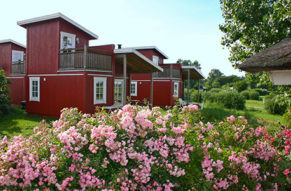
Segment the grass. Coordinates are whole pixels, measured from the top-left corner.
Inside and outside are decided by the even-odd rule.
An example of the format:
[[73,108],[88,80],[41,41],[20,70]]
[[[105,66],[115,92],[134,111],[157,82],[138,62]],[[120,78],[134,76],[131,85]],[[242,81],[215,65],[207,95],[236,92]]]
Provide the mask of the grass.
[[227,117],[231,115],[238,116],[245,116],[248,120],[251,125],[254,126],[258,125],[257,121],[258,119],[263,120],[269,121],[280,122],[282,121],[282,116],[278,115],[269,114],[264,108],[263,102],[261,101],[251,100],[247,100],[246,103],[246,108],[243,110],[225,109],[222,105],[215,103],[206,103],[204,108],[202,111],[203,121],[215,122],[224,120]]
[[39,116],[33,115],[29,115],[24,111],[18,107],[12,107],[12,111],[8,114],[1,117],[0,120],[0,137],[5,136],[10,137],[15,136],[21,134],[26,137],[32,134],[33,132],[33,128],[39,125],[39,124],[43,119],[48,123],[57,119],[51,118],[44,118]]

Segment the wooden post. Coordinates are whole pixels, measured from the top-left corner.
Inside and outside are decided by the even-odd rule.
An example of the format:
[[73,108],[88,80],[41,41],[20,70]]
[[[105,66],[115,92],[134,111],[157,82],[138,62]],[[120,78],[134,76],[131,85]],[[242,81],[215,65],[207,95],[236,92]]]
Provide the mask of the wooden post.
[[126,84],[127,68],[126,61],[127,63],[127,59],[125,53],[123,56],[123,77],[124,81],[123,86],[123,97],[122,104],[125,105],[126,103],[126,93],[127,91],[126,88],[127,90],[126,86],[127,88]]
[[151,81],[150,94],[151,104],[153,107],[153,73],[151,73]]
[[190,91],[189,93],[190,87],[190,69],[188,69],[188,78],[187,91],[187,106],[189,104],[190,98]]
[[200,101],[200,79],[198,79],[198,104]]
[[87,60],[87,45],[84,45],[84,49],[83,62],[83,66],[85,70],[87,68],[86,64]]
[[171,63],[170,68],[170,78],[174,77],[173,76],[173,65]]

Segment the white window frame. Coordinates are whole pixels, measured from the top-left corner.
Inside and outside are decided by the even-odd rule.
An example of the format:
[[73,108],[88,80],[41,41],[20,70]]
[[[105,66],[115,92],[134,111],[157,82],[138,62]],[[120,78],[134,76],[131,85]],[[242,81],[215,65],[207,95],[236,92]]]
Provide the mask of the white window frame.
[[[29,100],[32,101],[36,101],[40,102],[40,77],[30,77],[29,80]],[[32,93],[33,89],[33,82],[36,81],[37,81],[38,85],[37,90],[38,95],[37,97],[33,97],[33,91]]]
[[[93,89],[94,94],[93,98],[94,96],[94,104],[106,104],[107,88],[107,78],[103,77],[94,77]],[[96,97],[96,83],[99,82],[103,82],[103,99],[101,99],[97,100]]]
[[124,81],[123,79],[115,79],[114,82],[114,101],[116,101],[115,98],[115,82],[121,82],[121,105],[123,102],[123,95]]
[[[130,95],[133,96],[137,96],[137,81],[132,81],[130,86]],[[131,87],[134,83],[135,87],[134,88],[134,93],[132,93],[132,88]]]
[[[178,98],[179,94],[179,82],[174,82],[173,91],[173,96],[177,98]],[[176,88],[175,84],[176,86],[177,84],[177,91],[175,91],[175,86]]]
[[[12,54],[11,61],[12,59],[12,64],[15,64],[20,61],[21,62],[25,61],[24,60],[24,51],[14,50],[12,50]],[[13,58],[15,54],[20,54],[21,59],[19,60],[13,60]]]
[[59,32],[61,33],[60,44],[60,49],[64,49],[63,46],[63,37],[65,36],[73,38],[72,47],[73,48],[77,47],[75,46],[76,44],[75,45],[76,39],[76,35],[74,34],[69,33],[65,32]]
[[153,58],[152,59],[154,64],[157,65],[159,64],[159,57],[154,55],[153,54]]

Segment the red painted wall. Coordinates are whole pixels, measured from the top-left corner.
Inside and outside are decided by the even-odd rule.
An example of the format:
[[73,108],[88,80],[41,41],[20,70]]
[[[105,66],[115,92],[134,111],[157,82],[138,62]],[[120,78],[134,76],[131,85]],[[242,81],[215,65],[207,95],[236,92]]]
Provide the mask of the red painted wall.
[[152,49],[147,49],[145,50],[138,50],[138,52],[139,52],[149,59],[152,60],[153,60],[152,57],[154,56],[158,56],[159,58],[159,64],[163,64],[164,63],[163,61],[164,57],[159,53],[156,51]]
[[2,66],[5,72],[6,77],[7,76],[10,75],[11,69],[11,59],[12,55],[10,54],[12,54],[11,49],[11,44],[9,43],[4,43],[0,44],[0,66]]
[[[37,114],[45,116],[52,116],[57,117],[60,113],[60,109],[67,107],[78,107],[81,111],[85,112],[85,74],[78,76],[44,76],[40,77],[40,102],[34,101],[29,101],[29,89],[27,89],[26,95],[28,99],[27,104],[27,112],[31,114]],[[29,77],[26,81],[26,87],[29,87]]]
[[8,42],[10,43],[4,43],[0,44],[0,66],[3,66],[3,68],[5,72],[6,77],[10,80],[11,84],[8,84],[9,92],[10,99],[12,104],[19,105],[21,101],[25,100],[25,85],[24,87],[25,77],[22,75],[16,75],[12,76],[11,74],[12,66],[12,50],[16,50],[23,51],[25,52],[25,48],[19,46],[13,43]]
[[9,81],[10,79],[11,84],[8,84],[9,91],[9,95],[11,99],[11,103],[15,105],[20,105],[21,101],[24,101],[25,99],[25,78],[24,76],[22,77],[8,77]]
[[59,23],[57,19],[56,19],[45,22],[42,22],[34,24],[31,24],[26,27],[27,29],[27,74],[52,74],[57,72],[58,68],[58,64],[59,56],[58,58],[59,50]]

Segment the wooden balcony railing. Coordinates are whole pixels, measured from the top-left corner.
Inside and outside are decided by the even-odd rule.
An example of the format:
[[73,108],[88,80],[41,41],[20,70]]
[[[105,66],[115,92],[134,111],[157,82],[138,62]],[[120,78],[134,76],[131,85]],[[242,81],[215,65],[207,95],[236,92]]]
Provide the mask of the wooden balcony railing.
[[88,48],[84,48],[66,49],[60,50],[60,61],[59,70],[90,70],[107,71],[111,71],[112,69],[111,63],[112,58],[112,54],[111,52],[97,49]]
[[25,61],[17,61],[19,62],[14,62],[12,63],[12,67],[11,74],[25,74]]
[[159,66],[163,68],[163,72],[157,72],[153,73],[153,78],[180,78],[181,76],[181,68],[177,66],[171,65],[162,65],[164,66]]

